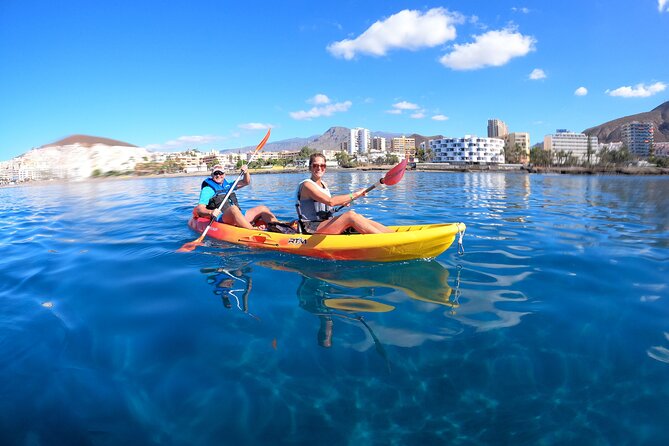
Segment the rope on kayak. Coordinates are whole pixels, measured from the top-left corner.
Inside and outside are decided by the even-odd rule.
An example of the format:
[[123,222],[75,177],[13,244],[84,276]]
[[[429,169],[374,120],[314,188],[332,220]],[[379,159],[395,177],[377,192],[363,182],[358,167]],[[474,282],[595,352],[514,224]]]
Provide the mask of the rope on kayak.
[[466,230],[466,226],[464,229],[460,229],[460,223],[456,223],[456,225],[458,232],[459,237],[458,238],[458,251],[457,251],[459,255],[464,255],[465,252],[463,242],[463,238]]
[[454,305],[452,305],[451,310],[451,314],[454,315],[456,306],[459,306],[459,299],[461,295],[460,286],[461,281],[460,277],[463,267],[459,263],[456,267],[457,272],[457,276],[455,280],[455,288],[452,301]]

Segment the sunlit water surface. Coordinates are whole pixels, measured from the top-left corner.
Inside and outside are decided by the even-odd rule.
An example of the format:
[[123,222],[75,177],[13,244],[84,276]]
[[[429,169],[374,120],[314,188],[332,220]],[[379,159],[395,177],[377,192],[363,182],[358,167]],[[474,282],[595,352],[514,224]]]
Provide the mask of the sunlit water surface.
[[[669,445],[669,181],[666,177],[552,176],[494,173],[407,173],[400,184],[375,190],[354,209],[387,225],[465,221],[464,256],[454,246],[434,260],[394,264],[334,263],[241,248],[210,241],[190,254],[174,252],[184,243],[198,237],[185,225],[200,188],[198,178],[133,179],[0,189],[0,445],[49,445],[366,444],[424,445],[534,444]],[[253,185],[238,194],[245,208],[264,203],[287,219],[293,217],[293,189],[302,175],[254,175]],[[329,172],[330,187],[341,193],[375,183],[383,173]]]

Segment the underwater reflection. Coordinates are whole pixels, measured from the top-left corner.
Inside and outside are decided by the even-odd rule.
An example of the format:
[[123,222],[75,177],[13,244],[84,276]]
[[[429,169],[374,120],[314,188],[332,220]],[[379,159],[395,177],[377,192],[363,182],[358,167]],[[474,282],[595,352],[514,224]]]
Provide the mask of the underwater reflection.
[[426,312],[409,311],[406,307],[407,302],[413,300],[441,306],[447,307],[451,313],[460,305],[457,300],[458,294],[448,285],[449,271],[437,261],[426,261],[389,264],[348,264],[340,262],[262,261],[257,265],[274,270],[295,273],[301,277],[296,291],[299,307],[319,318],[319,327],[315,338],[318,345],[325,348],[333,347],[336,320],[347,324],[359,324],[369,335],[370,344],[349,345],[353,348],[364,350],[373,344],[377,352],[387,361],[384,344],[406,347],[419,345],[426,340],[443,340],[446,334],[453,334],[459,331],[442,318],[440,323],[432,326],[438,333],[430,333],[423,325]]

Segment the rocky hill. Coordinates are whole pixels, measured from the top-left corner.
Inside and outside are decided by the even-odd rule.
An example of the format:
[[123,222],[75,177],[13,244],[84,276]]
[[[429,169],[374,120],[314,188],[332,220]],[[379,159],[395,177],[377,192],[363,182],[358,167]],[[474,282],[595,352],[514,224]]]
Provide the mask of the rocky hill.
[[627,123],[635,121],[642,122],[653,122],[655,125],[654,142],[665,142],[669,141],[669,100],[654,109],[650,111],[616,119],[594,127],[584,130],[583,133],[592,136],[597,136],[600,142],[606,143],[622,141],[622,126]]
[[85,147],[91,147],[98,144],[109,146],[126,147],[137,147],[137,146],[124,142],[108,138],[97,137],[95,136],[76,134],[78,135],[72,135],[55,142],[43,145],[39,148],[48,147],[78,145]]

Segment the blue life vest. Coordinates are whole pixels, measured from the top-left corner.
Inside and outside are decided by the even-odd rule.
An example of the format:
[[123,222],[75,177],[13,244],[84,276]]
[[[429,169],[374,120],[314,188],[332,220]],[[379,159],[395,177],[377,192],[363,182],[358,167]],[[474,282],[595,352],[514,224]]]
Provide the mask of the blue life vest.
[[[212,178],[208,177],[201,183],[201,188],[210,187],[214,190],[215,194],[209,201],[205,208],[212,210],[219,207],[223,199],[232,186],[232,183],[225,181],[221,184],[216,183]],[[235,193],[233,191],[228,198],[228,202],[220,209],[224,211],[230,206],[234,205],[239,207],[238,201]]]

